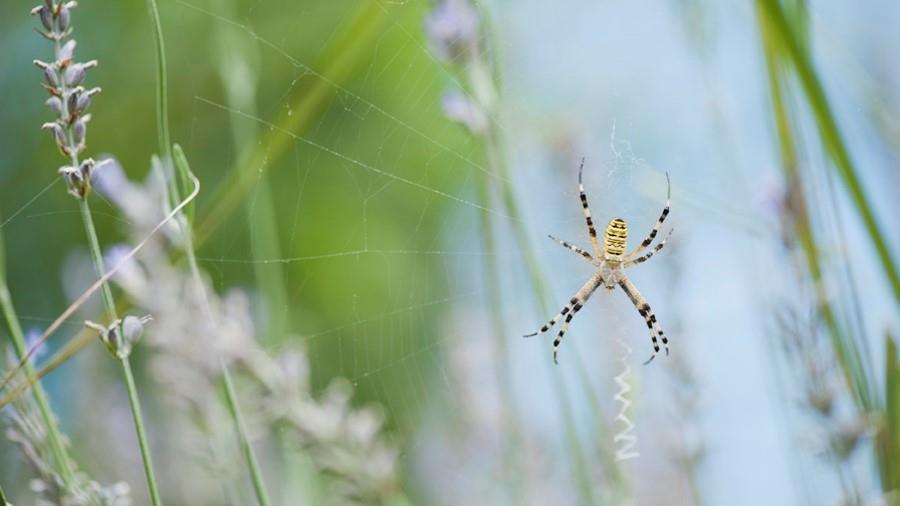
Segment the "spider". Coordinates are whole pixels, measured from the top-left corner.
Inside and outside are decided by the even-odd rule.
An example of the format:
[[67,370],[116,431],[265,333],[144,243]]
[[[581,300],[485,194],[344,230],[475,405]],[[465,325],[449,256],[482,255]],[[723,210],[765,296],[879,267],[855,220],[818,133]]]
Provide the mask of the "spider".
[[666,204],[657,222],[649,234],[635,250],[626,255],[627,229],[626,222],[620,218],[613,218],[606,227],[603,246],[601,251],[582,181],[584,159],[582,159],[578,177],[580,198],[594,253],[594,256],[579,247],[549,235],[550,239],[579,254],[598,269],[570,300],[564,308],[538,331],[524,336],[531,337],[544,333],[565,316],[565,320],[553,344],[553,360],[557,363],[557,350],[570,322],[591,296],[601,285],[612,291],[616,285],[622,288],[645,321],[650,332],[654,354],[643,364],[649,364],[656,356],[660,349],[657,339],[658,334],[668,356],[668,339],[658,323],[656,317],[644,298],[625,274],[625,269],[632,266],[646,261],[662,248],[673,231],[670,230],[664,239],[651,250],[642,256],[637,256],[652,243],[669,212],[671,189],[668,173],[666,173],[668,190]]

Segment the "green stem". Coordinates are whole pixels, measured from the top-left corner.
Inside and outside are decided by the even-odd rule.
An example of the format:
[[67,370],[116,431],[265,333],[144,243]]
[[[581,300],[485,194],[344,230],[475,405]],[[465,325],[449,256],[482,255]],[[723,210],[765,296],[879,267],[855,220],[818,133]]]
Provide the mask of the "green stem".
[[[233,418],[247,465],[250,471],[257,499],[260,506],[268,506],[270,501],[263,477],[243,419],[238,400],[227,364],[220,360],[221,371],[225,387],[226,398]],[[200,297],[203,302],[207,318],[211,320],[211,315],[194,250],[192,232],[187,226],[185,232],[185,248],[190,270]]]
[[[65,491],[71,494],[74,480],[74,473],[71,460],[63,443],[56,420],[49,405],[49,401],[40,381],[34,377],[34,370],[29,360],[22,366],[29,383],[33,383],[33,394],[46,428],[49,445],[52,453],[59,467]],[[0,233],[0,306],[8,326],[13,344],[18,357],[20,361],[27,353],[27,347],[19,320],[7,285],[5,267],[5,251],[2,233]]]
[[[247,46],[231,28],[217,22],[220,29],[217,39],[220,75],[222,83],[226,91],[227,103],[231,108],[256,116],[257,77],[251,55],[256,46]],[[262,260],[282,257],[278,236],[278,217],[268,171],[260,171],[253,203],[245,206],[248,222],[258,224],[249,235],[253,260]],[[285,284],[286,272],[281,264],[268,265],[264,262],[256,262],[254,266],[254,275],[266,302],[267,313],[266,324],[262,329],[261,340],[268,343],[276,343],[284,339],[289,329],[288,306],[288,292]],[[227,399],[232,412],[247,464],[250,470],[259,504],[264,505],[270,501],[241,417],[237,396],[231,386],[231,376],[226,364],[222,362],[222,373],[226,386]],[[230,126],[235,150],[243,157],[252,150],[259,133],[255,123],[243,121],[232,121]],[[198,283],[198,289],[203,290],[192,246],[188,253],[191,269]],[[232,14],[238,9],[233,2],[221,2],[218,8]],[[289,460],[288,447],[283,444],[281,456],[283,466]],[[240,85],[231,77],[237,73],[242,74],[244,78]],[[293,493],[285,493],[281,502],[289,500]],[[292,480],[285,480],[292,486],[297,486]]]
[[155,479],[149,447],[144,427],[140,403],[130,364],[128,357],[124,357],[119,359],[123,370],[136,432],[139,443],[143,465],[150,492],[151,501],[154,506],[162,505]]
[[[79,199],[79,206],[89,244],[92,259],[98,279],[105,274],[104,262],[99,244],[98,238],[87,198]],[[112,293],[108,283],[104,283],[101,288],[101,293],[105,308],[110,322],[114,321],[118,318]]]
[[2,488],[2,486],[0,486],[0,506],[6,506],[10,504],[6,498],[6,497]]
[[[172,164],[172,152],[167,111],[167,82],[165,49],[160,17],[156,0],[147,0],[148,9],[153,23],[153,34],[156,52],[156,81],[157,85],[156,94],[158,140],[160,153],[165,170],[169,194],[173,205],[180,195],[174,175]],[[231,384],[230,373],[226,365],[221,363],[222,372],[226,385],[227,398],[232,411],[251,472],[260,505],[265,506],[269,503],[252,447],[249,446],[249,442],[240,412],[238,403]],[[188,245],[187,249],[190,265],[199,289],[203,289],[199,274],[193,248],[191,235],[192,231],[187,228]]]
[[[161,502],[152,466],[152,460],[148,443],[147,443],[138,395],[128,357],[119,357],[122,365],[130,404],[140,448],[143,465],[153,506],[161,506]],[[105,272],[101,250],[87,198],[79,199],[79,205],[87,236],[92,258],[98,277],[102,277]],[[108,283],[103,283],[101,292],[110,322],[116,321],[118,318],[112,293]]]
[[222,372],[229,408],[236,423],[242,449],[250,471],[256,495],[260,506],[268,506],[270,503],[263,477],[251,443],[247,435],[247,431],[237,399],[230,373],[225,363],[221,363]]

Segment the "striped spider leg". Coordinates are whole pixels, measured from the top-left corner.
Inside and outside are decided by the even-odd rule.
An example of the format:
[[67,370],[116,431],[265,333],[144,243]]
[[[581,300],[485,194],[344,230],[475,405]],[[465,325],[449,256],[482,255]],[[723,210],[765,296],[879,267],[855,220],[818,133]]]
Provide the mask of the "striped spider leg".
[[562,310],[536,332],[526,335],[530,337],[546,332],[564,317],[566,317],[553,344],[553,357],[556,364],[558,348],[570,322],[600,285],[612,291],[618,284],[626,294],[645,321],[650,332],[653,349],[653,354],[644,364],[650,363],[659,351],[661,341],[668,356],[668,340],[649,305],[637,289],[624,273],[625,269],[646,261],[663,248],[672,231],[669,231],[664,239],[641,257],[641,252],[652,244],[669,212],[670,206],[671,188],[668,173],[666,174],[668,187],[666,205],[650,233],[636,249],[626,255],[627,237],[627,224],[620,218],[615,218],[607,225],[604,236],[603,248],[601,250],[582,182],[583,158],[579,170],[579,192],[583,210],[595,256],[568,242],[549,236],[552,240],[580,255],[591,263],[597,270]]
[[565,319],[553,344],[553,357],[554,363],[558,363],[557,358],[558,348],[564,335],[568,328],[569,324],[574,317],[576,313],[580,310],[597,288],[603,284],[603,280],[599,272],[593,275],[579,290],[570,300],[568,304],[555,316],[538,331],[524,336],[525,337],[533,337],[545,332],[555,325],[565,315]]

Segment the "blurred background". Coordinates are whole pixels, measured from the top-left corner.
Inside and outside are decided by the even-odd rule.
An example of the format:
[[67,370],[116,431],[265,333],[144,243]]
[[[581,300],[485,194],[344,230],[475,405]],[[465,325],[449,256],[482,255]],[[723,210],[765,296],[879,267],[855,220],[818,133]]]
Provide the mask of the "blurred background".
[[[170,504],[253,504],[255,499],[214,374],[191,376],[196,359],[225,341],[270,494],[275,504],[897,504],[900,485],[900,369],[894,341],[899,323],[900,162],[900,7],[894,2],[783,1],[519,2],[344,0],[331,2],[166,0],[159,3],[166,52],[169,126],[202,184],[192,230],[200,268],[232,331],[204,337],[166,334],[174,318],[187,328],[199,319],[175,288],[185,267],[176,241],[162,242],[144,264],[144,285],[118,280],[117,301],[156,318],[133,356],[162,494]],[[53,58],[27,2],[0,5],[0,90],[0,232],[5,238],[6,278],[21,326],[38,334],[95,280],[77,207],[56,172],[64,162],[41,123],[52,119],[33,59]],[[144,2],[85,2],[72,11],[77,60],[99,60],[84,85],[103,87],[93,101],[86,155],[115,157],[133,186],[110,176],[90,200],[103,249],[136,244],[164,212],[137,206],[154,191],[151,157],[158,152],[155,55],[150,17]],[[142,505],[149,501],[126,398],[113,361],[94,337],[42,380],[80,470]],[[666,172],[671,180],[671,212],[659,235],[675,229],[664,250],[628,272],[669,336],[671,352],[642,367],[652,350],[644,322],[623,292],[599,290],[572,322],[553,365],[552,332],[522,340],[560,310],[593,272],[590,265],[545,237],[549,234],[590,247],[578,199],[577,170],[583,156],[586,192],[599,227],[617,215],[628,221],[632,246],[649,232],[666,202]],[[17,412],[11,404],[3,412],[12,437],[0,443],[0,485],[15,504],[32,504],[48,480],[15,436]],[[83,333],[83,320],[103,317],[96,296],[61,327],[38,354],[37,367]]]

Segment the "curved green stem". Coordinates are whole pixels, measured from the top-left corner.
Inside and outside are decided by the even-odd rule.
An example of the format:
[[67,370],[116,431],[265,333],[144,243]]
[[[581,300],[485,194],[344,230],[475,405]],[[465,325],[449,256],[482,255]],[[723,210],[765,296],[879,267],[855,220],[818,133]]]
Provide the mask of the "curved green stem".
[[[128,357],[119,357],[122,366],[130,404],[140,448],[143,465],[153,506],[161,506],[161,502],[152,466],[152,460],[145,432],[139,399]],[[98,277],[103,277],[105,270],[102,255],[87,198],[79,199],[79,205],[88,239],[91,255]],[[118,318],[112,293],[108,283],[103,283],[101,290],[102,297],[110,320],[115,322]]]

